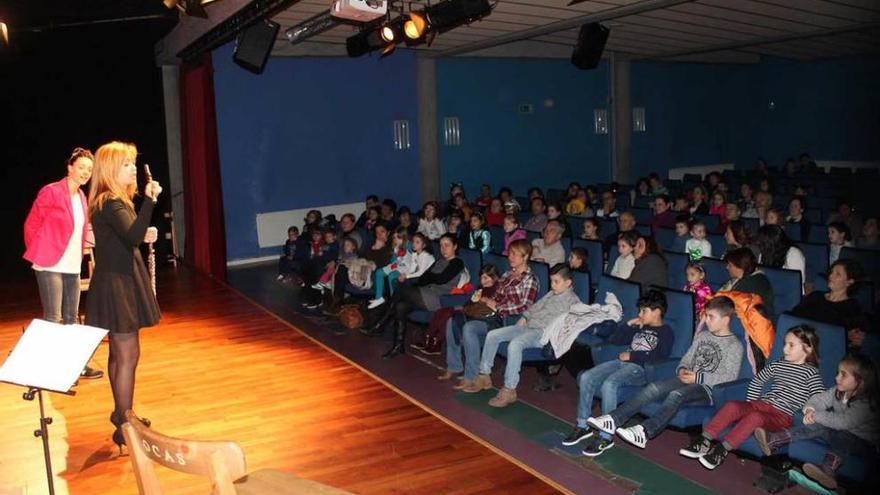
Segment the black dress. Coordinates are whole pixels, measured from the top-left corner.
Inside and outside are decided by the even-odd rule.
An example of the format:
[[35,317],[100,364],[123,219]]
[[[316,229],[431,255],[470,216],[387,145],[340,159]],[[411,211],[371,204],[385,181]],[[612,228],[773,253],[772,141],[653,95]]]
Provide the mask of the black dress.
[[87,297],[86,324],[108,330],[112,333],[133,333],[141,328],[155,325],[160,319],[160,311],[151,287],[149,276],[138,248],[143,241],[154,207],[154,202],[146,198],[137,215],[120,200],[108,199],[100,210],[96,211],[91,218],[95,236],[95,270],[92,276]]

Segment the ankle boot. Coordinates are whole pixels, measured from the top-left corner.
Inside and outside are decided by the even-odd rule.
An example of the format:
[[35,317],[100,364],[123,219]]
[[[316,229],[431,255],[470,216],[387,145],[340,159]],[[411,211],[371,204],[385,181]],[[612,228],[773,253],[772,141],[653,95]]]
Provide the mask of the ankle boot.
[[405,341],[406,321],[397,321],[395,324],[395,329],[393,339],[392,347],[383,355],[383,359],[390,359],[400,354],[405,354]]
[[382,334],[385,326],[391,319],[395,314],[395,313],[392,307],[389,307],[374,325],[368,328],[369,333],[373,335],[378,335]]

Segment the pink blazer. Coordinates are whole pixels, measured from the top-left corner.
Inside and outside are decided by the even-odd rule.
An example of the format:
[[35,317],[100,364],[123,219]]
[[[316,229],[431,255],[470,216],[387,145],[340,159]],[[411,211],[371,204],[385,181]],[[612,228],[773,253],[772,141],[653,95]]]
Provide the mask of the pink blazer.
[[[66,177],[57,182],[46,185],[40,191],[26,219],[24,226],[24,239],[26,248],[23,258],[37,265],[44,267],[54,266],[61,258],[74,232],[74,219]],[[87,200],[84,192],[80,189],[79,194],[85,218],[81,239],[84,247],[90,225],[88,215]]]

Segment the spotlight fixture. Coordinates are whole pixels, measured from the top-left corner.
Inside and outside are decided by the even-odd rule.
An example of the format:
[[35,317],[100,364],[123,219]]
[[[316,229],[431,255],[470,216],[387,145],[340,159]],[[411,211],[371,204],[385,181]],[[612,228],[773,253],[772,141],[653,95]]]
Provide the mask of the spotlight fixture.
[[424,34],[427,28],[427,21],[424,11],[413,11],[408,14],[409,19],[404,22],[404,32],[408,39],[415,40],[421,38]]
[[8,28],[6,23],[0,20],[0,44],[5,45],[3,46],[8,46],[9,42],[8,33]]
[[392,53],[397,43],[404,42],[409,46],[416,46],[427,42],[428,46],[436,35],[482,18],[490,14],[492,9],[489,0],[445,0],[429,6],[422,10],[409,12],[378,26],[369,26],[346,40],[346,46],[349,56],[357,57],[382,48],[382,58]]
[[447,0],[425,8],[429,29],[443,33],[466,23],[469,23],[482,18],[490,14],[493,9],[488,0]]
[[393,44],[395,40],[395,34],[394,30],[391,26],[386,24],[386,25],[382,26],[380,30],[380,36],[382,40],[389,44]]
[[390,44],[381,38],[380,29],[375,28],[362,31],[346,39],[346,48],[347,52],[350,57],[358,57],[379,49],[384,49]]

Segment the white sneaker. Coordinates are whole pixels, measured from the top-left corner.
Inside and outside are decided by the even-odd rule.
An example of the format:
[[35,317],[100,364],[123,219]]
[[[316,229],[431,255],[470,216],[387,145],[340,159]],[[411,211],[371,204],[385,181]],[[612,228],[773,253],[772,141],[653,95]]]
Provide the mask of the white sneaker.
[[370,300],[367,309],[373,309],[385,303],[385,301],[384,297],[380,297],[382,298]]
[[596,418],[591,417],[587,419],[587,423],[591,426],[605,433],[613,435],[616,430],[616,426],[613,418],[609,415],[603,415]]
[[279,274],[276,279],[276,281],[280,281],[284,279],[286,277],[282,274]]
[[621,428],[616,431],[616,434],[629,443],[640,448],[644,449],[646,445],[647,440],[644,428],[642,425],[636,425],[628,428]]
[[311,286],[312,289],[318,290],[322,290],[323,288],[322,284],[319,282],[312,285]]

